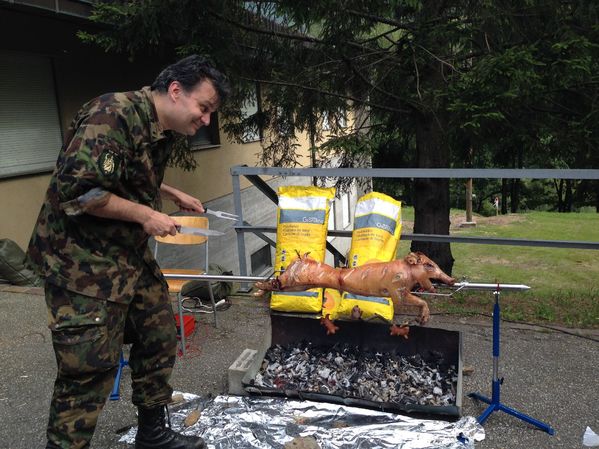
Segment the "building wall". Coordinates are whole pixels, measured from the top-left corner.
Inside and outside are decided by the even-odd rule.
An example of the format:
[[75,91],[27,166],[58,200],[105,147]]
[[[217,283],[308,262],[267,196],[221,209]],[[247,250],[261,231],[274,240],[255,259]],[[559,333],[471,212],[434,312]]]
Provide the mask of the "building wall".
[[0,238],[7,238],[15,241],[21,248],[25,248],[30,238],[34,223],[38,215],[49,180],[49,175],[37,175],[0,180],[0,213],[2,217],[0,221]]
[[[64,134],[77,110],[85,102],[105,92],[131,90],[149,84],[163,65],[163,61],[147,60],[131,63],[124,57],[108,55],[99,49],[82,43],[76,36],[77,31],[86,27],[83,20],[43,11],[0,2],[0,50],[36,55],[51,59],[54,76],[54,86],[61,130]],[[27,245],[50,179],[50,169],[44,172],[29,175],[0,178],[0,238],[8,238],[15,241],[23,248]]]
[[[0,50],[38,55],[51,58],[53,68],[56,99],[58,107],[60,124],[63,135],[80,106],[87,101],[105,92],[133,90],[151,84],[160,69],[172,61],[147,59],[130,62],[126,58],[107,54],[93,46],[81,43],[75,33],[85,27],[85,23],[55,14],[48,14],[30,8],[5,9],[6,4],[0,1]],[[256,165],[260,146],[258,142],[243,144],[230,144],[226,136],[221,133],[219,146],[195,151],[194,156],[198,163],[198,170],[191,172],[169,168],[164,181],[206,201],[217,199],[232,194],[230,167],[239,164]],[[0,208],[3,218],[0,222],[0,238],[8,238],[15,241],[23,248],[27,245],[50,179],[50,170],[42,173],[21,176],[0,178]],[[164,211],[169,213],[175,210],[173,205],[165,203]],[[307,148],[306,138],[302,138],[303,147]],[[247,187],[248,183],[244,181],[241,187]]]
[[[81,43],[76,36],[77,31],[89,25],[84,20],[24,7],[13,7],[12,2],[0,1],[0,51],[22,52],[50,57],[52,61],[55,91],[61,129],[64,134],[76,112],[83,103],[105,92],[133,90],[151,83],[160,69],[171,62],[145,58],[132,62],[123,57],[109,55],[92,46]],[[195,151],[194,156],[199,166],[193,173],[170,167],[166,173],[165,182],[197,197],[212,209],[233,211],[232,183],[230,167],[236,165],[256,166],[261,145],[257,142],[243,144],[231,143],[221,131],[220,138],[221,145]],[[26,248],[50,179],[50,170],[40,173],[0,178],[0,237],[14,240],[21,248]],[[244,219],[253,225],[276,226],[276,206],[242,177],[241,182]],[[210,241],[211,260],[239,272],[236,235],[229,221],[211,220],[211,227],[226,231],[226,235]],[[251,234],[246,234],[246,257],[248,270],[251,271],[250,255],[265,245],[263,240]],[[275,178],[267,180],[275,190],[280,185],[305,185],[311,183],[311,178]],[[310,166],[308,138],[300,136],[301,151],[300,166]],[[177,211],[175,206],[165,201],[163,212],[170,213]],[[348,242],[333,238],[339,241],[341,253],[347,252]],[[336,218],[337,229],[342,229],[340,212]],[[334,209],[340,209],[339,203]],[[274,247],[271,254],[274,259]]]
[[[148,83],[124,79],[135,76],[130,73],[128,77],[121,76],[127,69],[117,71],[104,69],[97,72],[92,76],[83,73],[82,68],[85,64],[81,61],[77,61],[64,58],[54,58],[56,95],[59,111],[59,116],[63,135],[79,107],[85,102],[104,92],[134,89]],[[47,187],[49,182],[51,171],[29,175],[4,178],[0,178],[0,210],[6,219],[0,220],[0,238],[9,238],[17,242],[23,248],[28,241]],[[148,76],[144,74],[137,74],[141,77]],[[58,155],[59,148],[55,148]]]

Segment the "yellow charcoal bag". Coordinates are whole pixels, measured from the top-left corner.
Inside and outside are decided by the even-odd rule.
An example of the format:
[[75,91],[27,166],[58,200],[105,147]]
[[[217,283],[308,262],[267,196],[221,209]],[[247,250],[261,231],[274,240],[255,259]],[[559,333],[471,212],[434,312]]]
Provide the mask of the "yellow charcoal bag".
[[[356,206],[350,251],[348,257],[348,268],[355,268],[368,263],[379,262],[388,262],[394,260],[401,235],[401,202],[396,200],[389,196],[378,192],[371,192],[361,197],[358,201]],[[385,297],[369,297],[343,292],[337,311],[334,315],[341,318],[350,318],[353,308],[357,305],[362,312],[362,319],[369,319],[377,316],[392,322],[394,313],[393,304],[391,298]]]
[[[330,203],[335,195],[335,188],[323,188],[308,186],[281,186],[278,191],[279,199],[275,264],[275,270],[283,270],[300,255],[309,253],[310,257],[320,262],[324,262],[326,250],[326,243]],[[304,312],[319,313],[322,308],[323,294],[322,289],[313,289],[302,292],[272,292],[270,306],[272,310],[288,312]]]
[[339,308],[341,301],[341,292],[335,289],[328,288],[324,290],[324,299],[322,309],[322,317],[327,317],[331,320],[335,321],[338,317]]

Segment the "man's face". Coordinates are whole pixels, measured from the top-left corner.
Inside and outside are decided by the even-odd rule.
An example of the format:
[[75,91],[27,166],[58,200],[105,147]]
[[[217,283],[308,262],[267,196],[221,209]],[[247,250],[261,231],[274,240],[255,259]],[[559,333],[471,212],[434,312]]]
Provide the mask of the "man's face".
[[218,96],[214,87],[210,80],[204,80],[195,85],[191,91],[186,92],[178,82],[173,82],[169,88],[169,92],[174,102],[169,119],[169,128],[180,133],[191,136],[195,134],[201,126],[209,126],[210,120],[210,114],[216,111],[219,103]]

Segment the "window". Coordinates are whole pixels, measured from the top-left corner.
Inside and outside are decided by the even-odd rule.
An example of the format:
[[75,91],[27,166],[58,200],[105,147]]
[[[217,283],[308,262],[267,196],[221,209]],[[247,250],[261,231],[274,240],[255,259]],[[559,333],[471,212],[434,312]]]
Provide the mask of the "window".
[[344,193],[341,199],[342,203],[342,226],[345,230],[350,224],[350,218],[351,204],[350,197],[348,193]]
[[[339,114],[337,117],[337,123],[340,128],[347,128],[346,110],[339,110]],[[331,129],[330,117],[328,112],[324,112],[322,116],[322,130],[326,131],[330,131]]]
[[330,204],[329,214],[328,225],[328,230],[335,230],[335,206],[336,202],[333,200]]
[[[253,93],[252,97],[247,101],[243,105],[241,112],[243,120],[254,115],[259,112],[259,92],[258,87]],[[257,125],[246,131],[246,132],[242,138],[243,142],[247,143],[261,140],[261,131]]]
[[266,245],[253,253],[252,253],[250,258],[252,275],[257,276],[261,275],[268,269],[272,267],[271,253],[271,249],[270,245]]
[[50,58],[27,53],[0,51],[0,177],[5,177],[53,170],[62,144],[62,136],[55,90],[52,62]]
[[218,120],[217,111],[211,114],[209,126],[199,128],[195,135],[189,138],[190,145],[191,149],[200,149],[203,147],[219,145],[220,143]]

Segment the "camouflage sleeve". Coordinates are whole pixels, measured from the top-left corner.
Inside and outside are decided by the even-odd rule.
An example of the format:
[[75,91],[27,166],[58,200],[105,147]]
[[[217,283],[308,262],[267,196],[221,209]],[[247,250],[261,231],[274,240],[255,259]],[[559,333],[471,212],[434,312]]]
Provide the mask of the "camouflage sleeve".
[[91,209],[103,206],[107,204],[111,193],[105,190],[98,188],[93,188],[81,196],[80,196],[72,200],[60,203],[61,209],[68,215],[74,216],[75,215],[79,215],[86,212]]
[[117,193],[126,162],[127,149],[130,148],[128,133],[123,120],[113,113],[103,112],[95,112],[80,120],[72,138],[59,159],[56,176],[58,195],[61,208],[69,215],[79,215],[93,208],[106,204],[110,193]]

